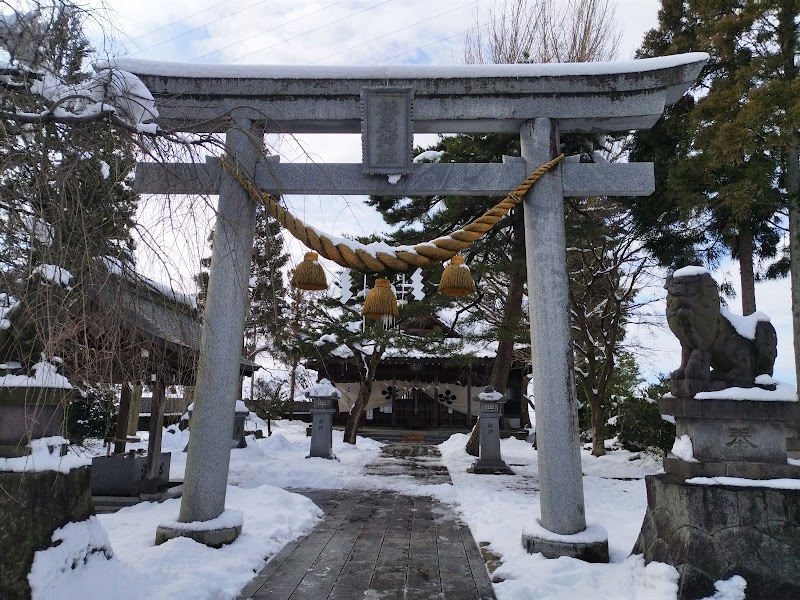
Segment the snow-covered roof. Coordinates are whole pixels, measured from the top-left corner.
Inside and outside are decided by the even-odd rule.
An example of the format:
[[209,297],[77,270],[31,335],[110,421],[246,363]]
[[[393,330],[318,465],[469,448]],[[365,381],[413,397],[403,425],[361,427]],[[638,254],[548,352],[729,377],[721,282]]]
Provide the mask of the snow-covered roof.
[[415,133],[518,132],[522,123],[536,117],[557,119],[562,131],[614,131],[652,127],[668,104],[674,103],[692,86],[709,55],[702,53],[691,53],[632,61],[553,64],[340,66],[332,65],[213,65],[170,63],[121,58],[111,61],[117,68],[136,74],[152,93],[160,115],[159,126],[172,129],[201,132],[224,131],[230,111],[259,120],[268,115],[267,130],[285,133],[356,133],[362,131],[362,90],[390,87],[412,89],[414,96],[413,125]]
[[376,65],[370,66],[348,65],[262,65],[198,64],[156,61],[126,58],[116,58],[106,63],[99,63],[98,67],[103,68],[109,65],[141,75],[231,79],[253,78],[302,79],[361,79],[426,78],[446,79],[469,77],[542,77],[634,73],[665,69],[708,60],[709,54],[700,52],[627,61],[530,64],[498,64],[442,65]]

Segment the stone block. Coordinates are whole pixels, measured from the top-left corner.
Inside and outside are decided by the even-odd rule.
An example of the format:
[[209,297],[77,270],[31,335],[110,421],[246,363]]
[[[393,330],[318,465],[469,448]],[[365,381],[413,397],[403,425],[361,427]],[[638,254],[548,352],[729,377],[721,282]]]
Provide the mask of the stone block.
[[23,387],[16,388],[0,387],[0,456],[14,457],[28,454],[27,445],[31,439],[61,435],[64,416],[64,408],[74,392],[70,389]]
[[664,459],[664,468],[666,473],[685,479],[696,477],[735,477],[752,479],[800,478],[800,466],[785,463],[781,464],[754,462],[687,462],[670,454]]
[[674,475],[665,474],[646,477],[648,504],[647,512],[633,552],[643,554],[646,562],[659,561],[675,566],[680,575],[679,600],[693,600],[714,594],[713,582],[739,575],[747,579],[747,600],[772,600],[778,598],[800,598],[800,573],[797,568],[800,539],[800,490],[794,490],[747,487],[691,485]]
[[707,461],[766,462],[786,463],[787,454],[785,429],[782,420],[755,420],[747,417],[735,418],[714,418],[704,416],[700,418],[691,418],[681,419],[682,431],[690,436],[693,445],[694,457],[701,462]]
[[[146,455],[136,455],[126,454],[106,457],[96,457],[92,459],[91,476],[91,490],[93,495],[122,496],[135,496],[145,491],[146,468],[147,460]],[[162,452],[160,459],[157,482],[159,488],[166,487],[169,482],[169,475],[172,455],[168,452]]]
[[0,598],[6,599],[29,598],[31,593],[27,578],[35,552],[50,548],[53,531],[71,522],[81,522],[95,514],[89,487],[90,473],[89,467],[81,467],[64,474],[53,471],[16,473],[0,472],[0,535]]
[[204,530],[189,530],[181,528],[175,528],[164,525],[158,525],[156,532],[155,544],[159,545],[171,539],[179,537],[187,537],[212,548],[220,548],[235,541],[241,533],[242,529],[241,525],[237,526]]
[[514,471],[509,467],[508,467],[504,461],[492,461],[492,462],[477,460],[466,470],[470,473],[477,474],[489,474],[496,475],[500,474],[505,475],[515,475]]
[[545,539],[529,534],[523,534],[522,543],[528,553],[541,553],[547,558],[557,558],[566,556],[593,563],[607,563],[609,560],[608,541],[578,542],[558,541]]

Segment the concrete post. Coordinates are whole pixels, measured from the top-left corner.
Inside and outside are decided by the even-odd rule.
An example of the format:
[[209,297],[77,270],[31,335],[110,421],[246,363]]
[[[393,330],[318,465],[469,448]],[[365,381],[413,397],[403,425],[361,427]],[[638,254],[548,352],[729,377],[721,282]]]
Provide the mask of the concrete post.
[[[240,363],[245,319],[249,305],[248,288],[255,224],[256,204],[230,174],[224,173],[221,183],[202,333],[192,422],[179,522],[209,521],[219,516],[224,510],[235,405],[239,383]],[[257,162],[262,156],[263,133],[245,120],[226,134],[226,152],[242,171],[252,176]],[[212,546],[233,542],[242,528],[237,527],[227,531],[218,529],[207,532],[208,540],[198,539],[197,532],[193,532],[192,538]],[[160,525],[156,543],[185,534],[185,530]]]
[[503,394],[494,390],[492,386],[487,386],[482,394],[477,395],[480,404],[479,421],[479,458],[469,467],[468,472],[480,474],[514,474],[502,459],[500,445],[500,421],[502,414],[502,407],[506,400]]
[[338,406],[338,391],[334,391],[321,395],[315,395],[306,391],[306,395],[312,402],[311,412],[312,418],[312,429],[309,457],[319,457],[327,459],[335,458],[332,452],[332,417]]
[[[575,386],[573,349],[571,341],[563,193],[561,181],[561,168],[557,167],[543,175],[524,197],[524,212],[534,394],[536,410],[538,462],[540,485],[541,518],[539,523],[551,536],[523,533],[523,543],[530,552],[542,552],[551,557],[562,555],[583,557],[583,544],[569,541],[566,537],[584,531],[586,527]],[[560,154],[558,124],[549,119],[538,118],[524,124],[520,130],[522,156],[529,172]],[[565,537],[563,544],[552,543],[552,533]]]

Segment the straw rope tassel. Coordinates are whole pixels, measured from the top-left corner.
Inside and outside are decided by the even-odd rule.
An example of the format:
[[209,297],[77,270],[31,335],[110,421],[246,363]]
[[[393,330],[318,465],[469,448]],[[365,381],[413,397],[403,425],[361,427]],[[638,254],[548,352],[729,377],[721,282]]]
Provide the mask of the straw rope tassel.
[[319,291],[327,289],[328,286],[326,276],[323,268],[318,261],[318,256],[316,252],[307,252],[302,262],[296,267],[292,276],[291,284],[298,289],[310,291]]
[[383,317],[391,317],[396,318],[398,315],[398,303],[394,292],[388,279],[377,279],[374,287],[370,290],[365,299],[362,310],[364,317],[371,319],[377,319]]
[[475,284],[469,269],[464,263],[464,257],[460,255],[455,255],[443,271],[438,288],[439,292],[445,295],[455,297],[467,295],[471,294],[475,292]]
[[319,234],[312,228],[293,216],[270,195],[257,189],[251,180],[243,175],[225,156],[221,156],[221,162],[225,170],[233,176],[254,200],[264,205],[276,220],[296,238],[310,249],[344,267],[364,272],[381,272],[385,270],[404,271],[412,267],[424,268],[434,264],[449,260],[488,231],[507,214],[514,205],[520,202],[527,191],[543,174],[555,166],[564,158],[562,154],[538,168],[500,202],[469,224],[447,236],[413,246],[412,250],[394,250],[390,253],[378,251],[373,254],[362,248],[354,249],[343,243],[336,244],[324,234]]

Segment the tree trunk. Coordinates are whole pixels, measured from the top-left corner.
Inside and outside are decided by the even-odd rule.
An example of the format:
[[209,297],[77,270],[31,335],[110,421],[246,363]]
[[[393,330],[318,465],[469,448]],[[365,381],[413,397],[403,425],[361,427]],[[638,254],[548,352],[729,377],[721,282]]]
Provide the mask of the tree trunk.
[[[512,214],[514,237],[511,254],[513,260],[507,297],[503,312],[503,316],[499,331],[499,340],[497,352],[492,368],[490,379],[495,390],[505,392],[513,362],[513,358],[515,330],[519,327],[522,316],[522,304],[527,274],[525,266],[524,226],[523,213],[520,207],[515,207]],[[479,422],[472,430],[466,446],[467,453],[473,456],[479,456]],[[530,419],[527,410],[527,406],[524,402],[521,406],[521,427],[530,426]]]
[[130,403],[127,431],[127,435],[131,436],[135,436],[137,432],[142,394],[142,386],[140,382],[133,385]]
[[793,342],[797,383],[800,384],[800,163],[800,144],[793,144],[790,148],[787,156],[786,177],[786,185],[789,198],[788,206],[789,210],[790,269]]
[[479,457],[479,453],[480,447],[479,442],[480,442],[479,438],[480,422],[478,421],[472,430],[469,438],[466,445],[465,449],[468,454],[475,457]]
[[293,355],[292,360],[290,376],[289,405],[289,419],[292,420],[294,419],[294,396],[296,388],[296,376],[298,364],[298,358]]
[[[385,345],[379,349],[375,348],[367,363],[367,370],[360,384],[358,397],[348,417],[345,428],[344,435],[344,441],[355,445],[361,417],[364,413],[368,404],[371,393],[377,367],[385,350]],[[358,355],[354,350],[354,355]]]
[[515,207],[512,216],[513,222],[514,242],[511,250],[512,268],[509,274],[510,279],[507,297],[503,312],[502,321],[498,332],[499,341],[497,353],[493,364],[490,379],[495,390],[504,392],[506,388],[513,361],[513,355],[516,331],[519,326],[522,316],[522,304],[526,279],[523,212],[520,207]]
[[[789,223],[790,274],[792,305],[793,340],[797,383],[800,387],[800,145],[796,140],[788,146],[785,158],[785,183],[788,199]],[[778,39],[784,64],[784,78],[791,81],[797,79],[800,69],[795,59],[798,49],[800,33],[797,18],[800,11],[796,2],[792,0],[783,0],[779,6]]]
[[591,419],[593,439],[592,440],[592,456],[602,456],[606,454],[604,443],[605,439],[605,412],[599,397],[593,396],[589,398],[591,410]]
[[345,428],[344,435],[344,442],[356,445],[357,436],[360,420],[366,409],[371,393],[373,382],[373,377],[368,374],[367,378],[360,384],[358,397],[348,417]]
[[738,239],[738,250],[740,265],[740,276],[742,292],[741,298],[743,315],[747,316],[756,312],[755,285],[755,279],[753,258],[754,252],[754,244],[752,228],[749,223],[740,225]]

